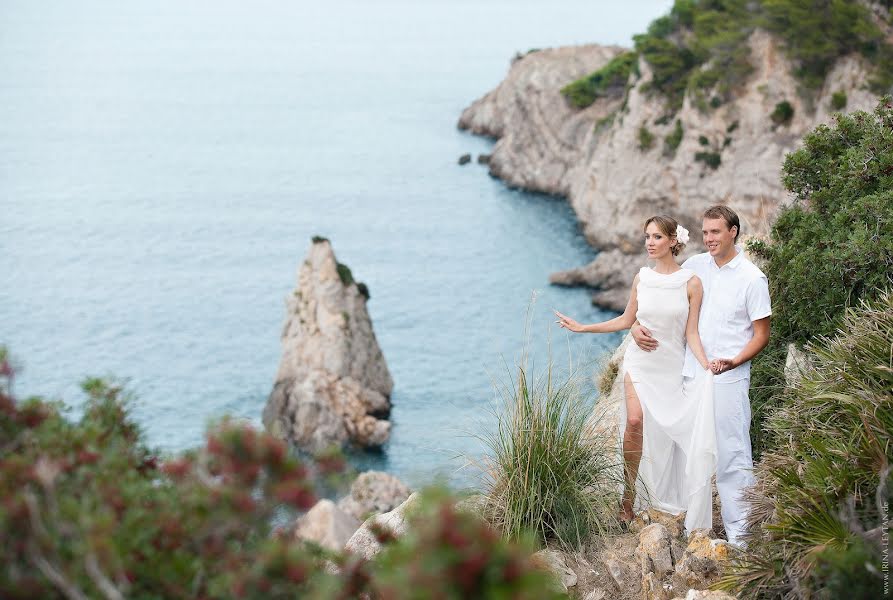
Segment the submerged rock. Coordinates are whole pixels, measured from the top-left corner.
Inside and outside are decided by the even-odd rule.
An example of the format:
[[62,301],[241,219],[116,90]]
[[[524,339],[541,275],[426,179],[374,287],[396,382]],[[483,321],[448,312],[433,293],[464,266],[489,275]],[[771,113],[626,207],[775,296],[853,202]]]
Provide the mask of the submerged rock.
[[469,154],[464,154],[459,157],[458,162],[459,165],[463,165],[467,164],[471,162],[471,155]]
[[305,450],[318,451],[332,445],[356,444],[362,447],[380,446],[387,441],[390,432],[389,413],[393,382],[373,331],[366,305],[368,296],[364,285],[355,283],[349,268],[337,262],[330,241],[315,237],[307,258],[299,269],[297,288],[287,299],[287,315],[281,338],[282,354],[274,386],[263,413],[264,426],[275,436],[289,441]]

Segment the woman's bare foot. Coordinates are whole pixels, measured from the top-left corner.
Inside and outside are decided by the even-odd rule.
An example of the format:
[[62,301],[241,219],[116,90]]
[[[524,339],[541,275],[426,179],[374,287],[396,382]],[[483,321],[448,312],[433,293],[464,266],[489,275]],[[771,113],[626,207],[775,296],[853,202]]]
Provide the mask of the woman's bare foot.
[[635,516],[632,506],[632,500],[630,499],[624,498],[622,502],[621,509],[619,513],[618,517],[621,523],[627,524],[634,520]]

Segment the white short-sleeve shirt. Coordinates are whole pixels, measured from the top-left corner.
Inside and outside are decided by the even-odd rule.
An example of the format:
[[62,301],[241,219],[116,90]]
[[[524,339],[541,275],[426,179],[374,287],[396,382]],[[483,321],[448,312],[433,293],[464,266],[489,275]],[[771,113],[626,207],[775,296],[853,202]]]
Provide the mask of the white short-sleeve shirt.
[[[734,358],[754,336],[753,322],[772,315],[767,276],[745,257],[741,247],[736,245],[737,255],[720,269],[709,253],[698,254],[686,260],[682,266],[695,272],[702,281],[704,292],[699,321],[699,332],[708,360],[720,358]],[[717,376],[713,379],[718,383],[727,383],[750,378],[750,361]],[[684,376],[691,377],[701,368],[691,350],[687,349],[684,370]]]

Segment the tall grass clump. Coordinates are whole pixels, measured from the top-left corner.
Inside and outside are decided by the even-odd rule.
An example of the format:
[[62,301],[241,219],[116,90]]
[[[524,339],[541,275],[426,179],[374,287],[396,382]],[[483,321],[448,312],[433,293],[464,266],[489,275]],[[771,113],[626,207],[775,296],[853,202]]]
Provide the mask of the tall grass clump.
[[725,583],[748,597],[807,598],[881,598],[883,590],[882,539],[887,530],[893,438],[893,294],[889,290],[873,300],[862,301],[858,307],[848,309],[835,338],[819,338],[806,347],[812,358],[799,376],[785,388],[782,406],[771,413],[766,424],[772,444],[756,467],[757,485],[749,493],[751,528],[747,551]]
[[567,547],[579,547],[593,532],[605,533],[615,515],[622,479],[616,439],[594,433],[593,393],[586,391],[585,380],[573,374],[558,376],[550,358],[545,370],[538,378],[529,371],[524,360],[517,368],[517,376],[499,387],[501,401],[496,410],[496,427],[492,434],[481,436],[488,449],[486,492],[489,498],[494,524],[512,539],[533,531],[541,542],[552,542]]

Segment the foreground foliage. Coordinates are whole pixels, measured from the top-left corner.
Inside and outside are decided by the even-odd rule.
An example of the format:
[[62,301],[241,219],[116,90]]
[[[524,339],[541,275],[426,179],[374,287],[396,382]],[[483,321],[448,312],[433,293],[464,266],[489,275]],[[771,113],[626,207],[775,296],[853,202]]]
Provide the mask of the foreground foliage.
[[883,596],[882,539],[888,532],[893,430],[893,294],[887,293],[848,310],[834,339],[817,339],[808,347],[813,359],[800,378],[786,389],[782,405],[765,422],[775,444],[765,452],[756,469],[758,484],[750,493],[752,527],[746,556],[738,564],[725,583],[750,597],[831,598],[879,598]]
[[354,598],[366,593],[370,599],[554,598],[548,575],[532,568],[529,547],[509,543],[478,518],[456,511],[450,499],[440,494],[424,500],[407,536],[396,541],[382,534],[385,550],[372,563],[348,554],[332,553],[294,538],[288,526],[277,530],[273,523],[286,523],[315,503],[314,482],[337,465],[337,461],[303,462],[290,455],[283,443],[246,425],[226,420],[210,431],[203,448],[163,459],[143,442],[141,432],[128,415],[129,395],[118,385],[93,378],[83,385],[88,397],[82,418],[75,423],[64,417],[62,405],[33,398],[19,403],[12,396],[13,371],[5,349],[0,351],[0,598],[263,598]]
[[783,184],[794,195],[794,202],[780,211],[768,241],[752,243],[749,248],[765,261],[763,267],[769,279],[773,305],[771,345],[754,360],[751,398],[754,404],[753,437],[758,451],[763,447],[762,420],[769,408],[780,403],[778,395],[783,384],[784,354],[789,343],[803,344],[817,337],[833,333],[839,326],[847,307],[855,305],[862,299],[876,298],[890,283],[893,272],[893,101],[888,97],[881,100],[873,114],[862,112],[836,116],[834,126],[821,125],[803,139],[803,148],[788,155],[783,166]]

